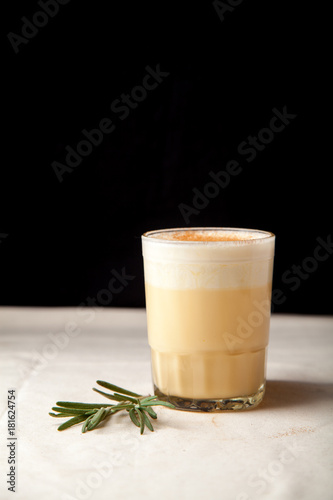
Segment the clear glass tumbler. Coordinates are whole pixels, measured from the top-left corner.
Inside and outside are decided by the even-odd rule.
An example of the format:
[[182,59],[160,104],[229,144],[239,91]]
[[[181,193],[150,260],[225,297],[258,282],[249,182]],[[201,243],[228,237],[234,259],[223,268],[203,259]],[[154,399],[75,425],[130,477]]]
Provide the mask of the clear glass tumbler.
[[240,410],[257,406],[263,399],[266,380],[266,360],[269,332],[275,235],[266,231],[236,228],[176,228],[146,232],[142,237],[148,331],[148,338],[151,349],[152,371],[155,394],[182,410],[201,411]]

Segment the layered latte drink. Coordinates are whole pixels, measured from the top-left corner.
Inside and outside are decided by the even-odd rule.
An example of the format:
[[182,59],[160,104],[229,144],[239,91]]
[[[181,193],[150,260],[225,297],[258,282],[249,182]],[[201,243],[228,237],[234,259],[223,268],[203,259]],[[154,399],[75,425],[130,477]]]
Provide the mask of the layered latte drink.
[[268,342],[271,300],[272,278],[275,236],[271,233],[257,230],[226,228],[181,228],[152,231],[142,236],[148,329],[148,338],[151,349],[153,378],[156,394],[170,401],[181,409],[212,411],[230,409],[241,409],[255,406],[263,399],[265,384],[266,356]]

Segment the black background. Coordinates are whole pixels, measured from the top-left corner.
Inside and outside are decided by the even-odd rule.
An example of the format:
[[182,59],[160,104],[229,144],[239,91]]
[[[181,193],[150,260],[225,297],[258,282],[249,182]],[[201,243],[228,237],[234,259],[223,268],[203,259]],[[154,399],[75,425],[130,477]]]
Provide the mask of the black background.
[[[308,31],[301,7],[295,2],[243,0],[221,19],[213,2],[82,2],[71,0],[25,44],[20,44],[16,54],[7,36],[10,31],[21,36],[24,15],[29,21],[42,7],[31,1],[10,3],[3,31],[4,57],[3,120],[4,126],[1,177],[0,227],[1,301],[2,305],[76,306],[107,286],[112,268],[135,277],[123,292],[113,296],[110,306],[144,306],[144,293],[140,235],[145,231],[158,228],[192,226],[224,226],[257,228],[274,232],[277,237],[273,288],[281,290],[282,299],[273,306],[276,312],[332,314],[328,280],[332,267],[332,256],[317,265],[295,288],[283,277],[286,272],[313,255],[319,237],[326,241],[331,232],[330,173],[320,156],[323,123],[313,117],[319,91],[311,78],[316,70],[307,42],[314,34]],[[92,130],[106,117],[112,120],[116,128],[70,173],[65,173],[60,183],[51,165],[54,160],[65,164],[66,146],[75,147],[83,138],[82,129]],[[179,203],[192,205],[194,187],[203,192],[211,171],[219,172],[234,158],[243,170],[187,224],[179,210]],[[282,111],[284,107],[296,117],[249,163],[237,150],[240,143],[270,124],[274,108]],[[111,103],[142,83],[147,67],[155,68],[170,74],[123,120],[109,108]]]

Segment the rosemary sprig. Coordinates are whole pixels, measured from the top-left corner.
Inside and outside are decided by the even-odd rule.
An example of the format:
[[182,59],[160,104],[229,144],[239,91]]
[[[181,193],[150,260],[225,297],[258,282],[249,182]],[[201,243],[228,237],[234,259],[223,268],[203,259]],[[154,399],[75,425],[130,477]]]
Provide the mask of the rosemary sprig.
[[140,429],[142,435],[146,426],[150,431],[154,431],[150,418],[156,419],[157,415],[151,406],[165,406],[171,408],[175,406],[168,402],[158,400],[156,396],[144,396],[127,390],[107,382],[98,380],[96,383],[104,388],[115,392],[107,393],[95,388],[93,390],[110,400],[116,401],[118,404],[108,404],[58,401],[52,409],[55,413],[49,413],[50,416],[57,418],[72,417],[58,427],[59,432],[72,426],[83,422],[82,429],[82,433],[93,430],[105,419],[120,411],[125,410],[129,413],[130,420]]

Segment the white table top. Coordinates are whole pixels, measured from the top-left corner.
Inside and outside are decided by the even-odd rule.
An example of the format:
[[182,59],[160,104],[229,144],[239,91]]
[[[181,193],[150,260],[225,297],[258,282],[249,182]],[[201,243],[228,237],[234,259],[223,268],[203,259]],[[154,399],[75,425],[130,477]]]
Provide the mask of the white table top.
[[[47,414],[58,400],[93,402],[107,402],[104,398],[91,390],[98,378],[143,394],[152,394],[149,347],[147,342],[145,310],[139,309],[68,309],[0,308],[1,417],[0,422],[0,498],[21,500],[40,499],[57,500],[90,499],[95,500],[128,499],[134,495],[136,499],[171,498],[193,499],[206,498],[248,500],[265,498],[284,500],[331,499],[333,488],[333,317],[273,315],[269,347],[267,391],[263,403],[256,409],[244,412],[204,413],[183,412],[157,407],[158,420],[154,421],[155,433],[146,431],[142,436],[126,415],[115,415],[106,425],[82,435],[79,425],[61,432],[55,430],[64,419],[53,419]],[[16,445],[17,471],[16,494],[7,490],[6,475],[9,471],[7,440],[7,389],[16,388],[18,431]],[[65,328],[72,335],[61,335]]]

